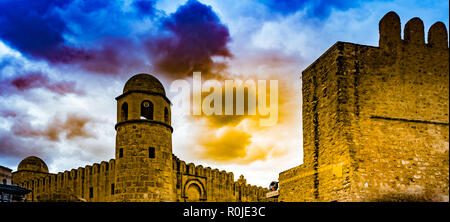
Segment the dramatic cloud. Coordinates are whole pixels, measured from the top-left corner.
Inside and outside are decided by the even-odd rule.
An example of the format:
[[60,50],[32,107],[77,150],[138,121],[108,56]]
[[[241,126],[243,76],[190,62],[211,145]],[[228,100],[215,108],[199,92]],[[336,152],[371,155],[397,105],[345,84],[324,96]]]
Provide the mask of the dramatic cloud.
[[30,117],[26,118],[24,116],[20,116],[20,118],[16,118],[11,128],[12,133],[17,136],[29,138],[38,137],[42,137],[48,140],[53,141],[61,141],[61,136],[65,139],[88,138],[95,138],[95,135],[92,134],[86,126],[88,122],[94,122],[94,120],[87,117],[76,115],[78,114],[68,114],[65,120],[61,120],[58,116],[54,117],[50,123],[44,127],[40,126],[35,127],[30,124]]
[[[1,1],[0,6],[0,39],[13,48],[34,59],[42,59],[54,65],[70,65],[90,72],[113,75],[118,74],[128,67],[137,65],[144,62],[137,54],[132,54],[126,50],[138,48],[133,42],[132,37],[120,32],[127,30],[115,29],[116,33],[109,30],[92,30],[97,25],[116,25],[120,27],[122,23],[108,24],[108,20],[101,16],[107,12],[112,21],[116,15],[126,21],[126,16],[121,10],[121,6],[118,2],[106,1],[83,1],[69,0],[67,1],[55,1],[34,1],[26,4],[22,1]],[[135,2],[138,6],[148,12],[148,6],[144,3]],[[91,44],[76,44],[85,41],[85,38],[90,38]],[[137,19],[138,14],[132,14],[130,20]]]
[[426,29],[436,21],[444,21],[448,28],[448,1],[386,1],[382,0],[332,1],[319,0],[283,1],[266,0],[262,1],[200,1],[191,0],[169,1],[147,0],[42,0],[38,1],[2,0],[0,4],[0,164],[13,168],[26,156],[35,155],[44,159],[53,173],[109,159],[114,157],[116,106],[114,98],[121,94],[125,81],[135,73],[147,72],[156,76],[162,81],[170,100],[173,95],[168,90],[171,80],[189,78],[193,71],[202,71],[202,80],[215,79],[221,82],[226,79],[278,80],[279,116],[276,126],[262,128],[259,124],[260,115],[206,116],[182,116],[172,105],[173,145],[174,154],[184,160],[232,171],[236,175],[244,173],[252,184],[267,185],[267,181],[276,180],[279,172],[298,165],[302,158],[301,83],[301,71],[337,41],[376,45],[378,38],[378,21],[387,12],[393,10],[399,14],[403,23],[416,16],[422,18]]
[[36,56],[45,56],[48,52],[57,47],[64,42],[63,36],[63,32],[67,31],[67,26],[57,13],[56,9],[62,7],[66,6],[69,1],[35,1],[27,2],[23,1],[7,0],[0,2],[0,38],[10,45],[22,52]]
[[205,149],[202,153],[203,157],[210,158],[214,160],[222,161],[226,161],[235,160],[238,158],[244,158],[247,154],[247,146],[251,144],[250,137],[251,139],[251,135],[245,132],[240,131],[236,131],[226,127],[223,131],[218,131],[214,137],[204,138],[200,138],[200,145]]
[[200,71],[204,74],[223,69],[223,63],[216,63],[212,60],[214,56],[227,57],[232,57],[227,45],[230,40],[230,36],[227,27],[221,23],[219,19],[210,6],[204,5],[196,1],[190,0],[162,22],[164,30],[171,31],[168,36],[149,41],[147,45],[155,66],[157,70],[170,75],[174,77],[183,78],[195,71]]
[[38,156],[45,159],[49,159],[58,158],[58,153],[53,144],[44,142],[42,143],[37,143],[36,140],[30,138],[16,137],[10,135],[8,131],[0,130],[0,159],[6,158],[10,158],[16,161],[11,162],[11,166],[17,166],[18,163],[22,158],[33,155]]
[[[207,72],[222,67],[224,63],[217,63],[212,60],[214,56],[230,57],[231,55],[226,45],[230,40],[228,29],[221,22],[210,6],[205,5],[193,0],[189,1],[174,13],[168,16],[154,8],[156,2],[139,0],[131,3],[135,10],[124,12],[125,3],[118,1],[81,1],[71,0],[56,4],[51,1],[35,1],[31,4],[24,4],[19,1],[4,1],[0,3],[0,38],[13,48],[32,58],[45,60],[53,65],[69,65],[89,72],[102,74],[117,75],[129,72],[134,67],[146,71],[153,69],[167,75],[173,79],[180,76],[184,77],[194,70]],[[154,24],[140,31],[128,30],[133,26],[148,26],[147,18],[152,20]]]
[[62,95],[69,93],[73,93],[75,94],[82,95],[84,92],[77,90],[75,86],[75,82],[71,81],[55,81],[51,80],[46,76],[40,73],[36,72],[37,73],[26,73],[28,74],[18,76],[13,78],[0,81],[0,95],[5,96],[3,95],[8,95],[23,92],[31,89],[38,88],[44,88],[52,92],[57,94]]

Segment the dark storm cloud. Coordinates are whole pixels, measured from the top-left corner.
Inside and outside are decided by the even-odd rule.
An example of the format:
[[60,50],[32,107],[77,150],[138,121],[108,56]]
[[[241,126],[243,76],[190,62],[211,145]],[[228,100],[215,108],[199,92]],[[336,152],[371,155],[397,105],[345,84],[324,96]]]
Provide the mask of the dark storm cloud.
[[[35,59],[43,59],[54,65],[62,64],[74,66],[90,72],[109,74],[116,74],[121,71],[121,67],[135,65],[134,60],[130,61],[129,56],[124,47],[133,47],[125,33],[121,33],[120,24],[112,22],[108,24],[104,17],[99,16],[109,11],[112,18],[124,16],[117,2],[107,1],[72,1],[0,1],[0,39],[13,48],[19,51],[26,56]],[[76,41],[83,41],[85,32],[95,44],[87,45],[77,45]],[[114,29],[114,25],[118,26],[115,33],[103,30],[94,30],[99,23],[110,27],[109,31]],[[64,35],[69,36],[74,42],[69,42]]]
[[230,40],[230,35],[227,27],[219,19],[210,6],[204,5],[196,1],[190,0],[167,18],[163,20],[163,25],[164,29],[170,31],[169,35],[148,42],[148,48],[157,70],[175,77],[184,77],[194,71],[200,71],[205,74],[210,73],[212,69],[220,67],[221,64],[214,63],[212,56],[228,57],[232,57],[227,45]]
[[[143,71],[150,71],[153,63],[153,69],[169,76],[185,74],[194,70],[208,72],[223,65],[213,61],[212,56],[220,56],[227,57],[231,56],[226,44],[231,40],[227,27],[222,24],[212,8],[195,1],[191,0],[181,7],[174,13],[168,16],[155,8],[155,1],[135,0],[131,5],[135,10],[123,11],[123,2],[117,1],[80,1],[76,0],[58,1],[33,1],[29,4],[24,1],[11,1],[7,0],[0,2],[0,39],[29,58],[36,59],[42,59],[53,65],[67,65],[73,68],[95,73],[114,75],[122,74],[134,68]],[[133,33],[133,25],[141,24],[143,18],[150,18],[155,30],[142,33]]]
[[0,1],[0,38],[13,47],[24,53],[37,56],[41,56],[50,50],[57,47],[64,42],[63,33],[67,31],[66,23],[62,21],[56,10],[56,9],[65,6],[72,1],[35,1],[13,0]]

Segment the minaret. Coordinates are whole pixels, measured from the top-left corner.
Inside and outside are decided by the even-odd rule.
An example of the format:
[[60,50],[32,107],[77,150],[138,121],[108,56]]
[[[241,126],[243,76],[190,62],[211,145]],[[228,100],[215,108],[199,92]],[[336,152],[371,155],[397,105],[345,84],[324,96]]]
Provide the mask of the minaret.
[[137,74],[129,79],[126,83],[123,90],[123,94],[116,98],[117,102],[116,145],[115,155],[116,163],[114,197],[115,201],[175,201],[172,159],[172,134],[170,106],[170,100],[166,97],[164,88],[160,81],[152,75],[146,74]]

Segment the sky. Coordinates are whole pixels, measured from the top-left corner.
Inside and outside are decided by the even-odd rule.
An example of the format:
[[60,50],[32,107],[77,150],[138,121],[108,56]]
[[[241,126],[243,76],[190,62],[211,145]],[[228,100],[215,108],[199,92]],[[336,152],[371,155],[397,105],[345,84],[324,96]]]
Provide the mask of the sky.
[[301,72],[337,41],[342,41],[374,46],[378,46],[378,22],[388,11],[394,11],[400,16],[403,27],[410,18],[418,17],[423,20],[426,32],[433,23],[441,21],[449,28],[449,1],[427,1],[421,0],[401,1],[377,0],[333,1],[218,0],[214,1],[190,0],[113,0],[109,1],[91,0],[44,0],[38,1],[0,0],[0,164],[15,170],[23,158],[33,155],[45,160],[51,174],[114,159],[116,111],[116,97],[121,94],[126,81],[136,73],[149,73],[158,78],[164,85],[168,98],[172,99],[177,93],[170,90],[171,82],[181,79],[191,80],[193,72],[202,72],[202,78],[219,80],[230,79],[278,80],[279,113],[277,125],[261,127],[256,116],[198,116],[184,115],[176,106],[172,106],[173,152],[181,160],[234,173],[235,180],[243,173],[249,184],[267,187],[271,181],[277,181],[279,173],[302,163]]

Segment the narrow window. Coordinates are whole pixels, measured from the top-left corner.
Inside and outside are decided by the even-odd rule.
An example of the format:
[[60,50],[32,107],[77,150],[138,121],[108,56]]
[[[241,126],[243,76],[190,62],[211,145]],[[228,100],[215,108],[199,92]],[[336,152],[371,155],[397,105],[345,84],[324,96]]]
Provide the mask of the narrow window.
[[165,107],[164,112],[164,119],[165,123],[168,123],[169,121],[169,114],[168,109],[169,108]]
[[122,105],[121,110],[121,119],[122,121],[126,121],[128,117],[128,105],[125,101]]
[[5,184],[7,184],[7,180],[5,179],[3,179],[3,184],[7,185]]
[[119,151],[119,158],[122,158],[123,156],[123,148],[120,148]]
[[149,158],[155,158],[155,148],[151,147],[149,149]]
[[153,120],[153,112],[154,110],[153,103],[147,100],[141,103],[141,119],[144,119]]
[[111,184],[111,195],[115,194],[114,193],[114,184],[115,183]]
[[90,187],[89,190],[89,198],[93,198],[93,194],[94,196],[93,191],[93,187]]

